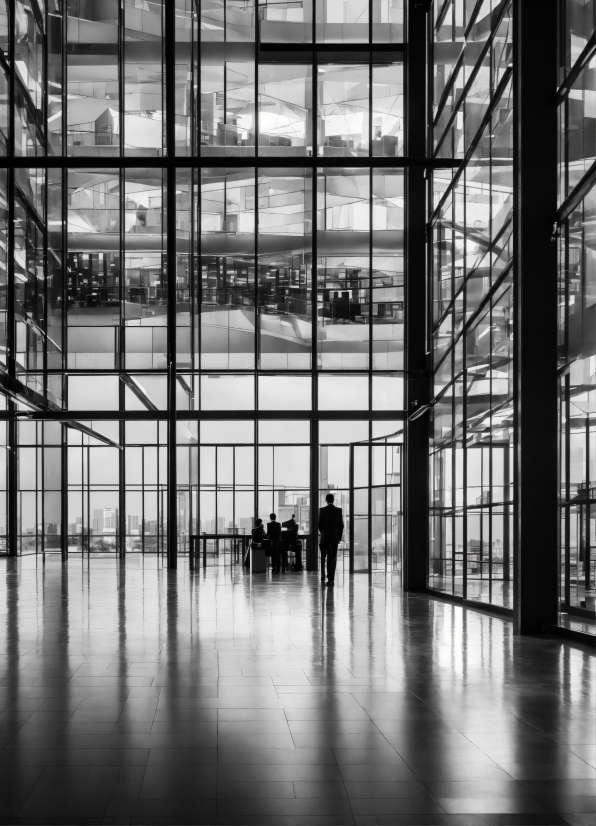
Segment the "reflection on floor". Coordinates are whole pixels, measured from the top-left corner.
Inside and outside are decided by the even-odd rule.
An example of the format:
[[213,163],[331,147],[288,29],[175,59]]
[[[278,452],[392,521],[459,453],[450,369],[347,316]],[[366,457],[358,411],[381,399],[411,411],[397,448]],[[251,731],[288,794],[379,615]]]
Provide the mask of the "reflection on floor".
[[321,588],[316,574],[249,575],[227,569],[169,573],[156,562],[135,557],[122,566],[114,559],[72,560],[64,570],[58,559],[2,561],[2,619],[0,745],[0,823],[145,824],[481,824],[593,824],[596,767],[593,651],[557,638],[514,638],[508,622],[422,596],[368,587],[367,577],[344,577],[334,590]]
[[[491,582],[487,579],[482,580],[469,576],[467,578],[466,599],[475,600],[481,603],[509,609],[513,609],[513,583],[495,579]],[[464,597],[464,580],[462,576],[458,576],[452,579],[433,575],[430,580],[432,588],[443,593],[460,597]]]
[[565,628],[581,633],[596,636],[596,622],[590,618],[583,618],[568,614],[561,614],[560,619],[560,625]]

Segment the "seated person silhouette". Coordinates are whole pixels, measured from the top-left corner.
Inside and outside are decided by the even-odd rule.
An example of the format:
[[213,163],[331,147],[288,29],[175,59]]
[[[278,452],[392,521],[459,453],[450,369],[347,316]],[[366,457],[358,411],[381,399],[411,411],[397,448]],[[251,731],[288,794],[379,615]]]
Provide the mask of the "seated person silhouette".
[[245,567],[251,567],[251,548],[256,547],[261,548],[266,540],[266,535],[262,519],[257,518],[255,522],[255,526],[252,530],[251,535],[251,542],[246,552],[244,563]]
[[252,530],[252,542],[259,545],[261,544],[266,535],[262,519],[256,518],[255,526]]
[[[270,513],[270,521],[267,525],[267,536],[269,539],[271,544],[272,560],[272,568],[273,572],[280,572],[280,558],[282,557],[281,538],[281,531],[282,527],[280,522],[276,521],[276,513]],[[285,553],[283,556],[283,569],[285,573]]]
[[321,508],[319,512],[318,528],[320,534],[321,568],[321,581],[325,583],[325,567],[327,563],[327,587],[333,587],[337,561],[338,546],[343,534],[344,526],[341,508],[335,507],[333,494],[329,493],[326,497],[327,506]]

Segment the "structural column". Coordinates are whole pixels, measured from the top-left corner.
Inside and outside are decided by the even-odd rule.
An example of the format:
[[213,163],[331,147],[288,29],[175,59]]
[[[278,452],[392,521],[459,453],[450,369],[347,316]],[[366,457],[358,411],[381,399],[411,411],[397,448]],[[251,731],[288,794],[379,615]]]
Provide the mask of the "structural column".
[[177,486],[177,437],[176,414],[176,276],[177,265],[176,246],[176,178],[175,155],[175,34],[175,2],[166,2],[165,10],[166,108],[167,194],[166,202],[167,296],[168,301],[167,312],[167,380],[168,414],[167,437],[168,441],[167,458],[167,569],[177,569],[178,517]]
[[[427,368],[426,333],[426,188],[424,160],[426,153],[426,85],[427,23],[426,4],[416,0],[410,0],[407,10],[408,25],[406,63],[406,153],[412,162],[406,173],[405,303],[406,313],[405,365],[406,371],[406,411],[410,416],[420,407],[428,404],[430,396],[429,378]],[[428,415],[407,422],[405,435],[404,512],[405,521],[404,572],[403,584],[405,590],[425,590],[427,581],[428,517],[429,486],[428,479]]]
[[515,256],[516,275],[515,378],[515,478],[516,518],[514,530],[514,631],[519,634],[542,632],[544,624],[557,622],[558,499],[557,328],[557,246],[552,235],[557,203],[557,0],[514,0],[515,129],[514,142]]

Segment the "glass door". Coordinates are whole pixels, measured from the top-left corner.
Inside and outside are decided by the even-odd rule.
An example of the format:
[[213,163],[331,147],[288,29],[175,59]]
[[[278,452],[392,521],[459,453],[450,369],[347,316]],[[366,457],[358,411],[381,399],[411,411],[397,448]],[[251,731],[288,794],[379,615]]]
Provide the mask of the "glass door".
[[402,445],[391,443],[384,439],[351,445],[350,456],[350,538],[350,570],[354,572],[381,573],[399,573],[402,566],[402,512],[401,477]]

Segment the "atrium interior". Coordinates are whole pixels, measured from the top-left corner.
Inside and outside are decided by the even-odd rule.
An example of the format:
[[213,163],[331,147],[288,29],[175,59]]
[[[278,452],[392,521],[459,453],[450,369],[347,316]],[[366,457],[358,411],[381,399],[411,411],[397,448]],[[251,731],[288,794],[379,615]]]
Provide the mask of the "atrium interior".
[[[0,824],[382,824],[587,826],[594,810],[594,647],[596,619],[596,1],[579,0],[0,0],[0,610],[6,631],[0,649],[0,761],[8,786],[0,795]],[[334,587],[324,588],[319,515],[330,494],[342,513]],[[256,561],[256,519],[283,525],[281,550]]]

